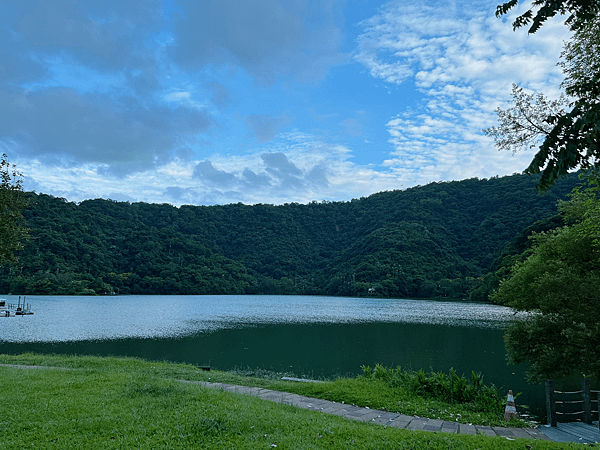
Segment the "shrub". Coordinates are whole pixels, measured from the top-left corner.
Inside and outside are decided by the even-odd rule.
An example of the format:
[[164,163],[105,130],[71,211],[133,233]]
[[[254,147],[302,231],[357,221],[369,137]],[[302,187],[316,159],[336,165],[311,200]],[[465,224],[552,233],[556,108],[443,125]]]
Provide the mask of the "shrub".
[[362,366],[362,378],[380,380],[391,388],[406,389],[428,399],[434,399],[450,403],[463,404],[469,404],[477,411],[490,411],[503,410],[503,399],[495,385],[484,385],[483,374],[472,371],[470,383],[464,375],[458,376],[455,370],[451,368],[448,374],[432,371],[426,374],[423,370],[415,371],[402,370],[400,366],[387,368],[383,365],[377,364],[373,370],[368,366]]

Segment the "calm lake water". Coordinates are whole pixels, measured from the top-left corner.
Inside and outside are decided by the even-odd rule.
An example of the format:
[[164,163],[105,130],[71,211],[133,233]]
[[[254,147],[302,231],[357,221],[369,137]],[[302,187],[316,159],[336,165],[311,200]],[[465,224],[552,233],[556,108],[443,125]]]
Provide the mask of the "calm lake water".
[[[222,370],[237,368],[265,369],[316,378],[361,374],[361,366],[379,363],[413,369],[447,371],[452,367],[460,374],[470,375],[472,370],[483,373],[487,382],[493,383],[503,391],[523,392],[518,401],[535,407],[534,412],[540,412],[544,402],[542,387],[529,385],[525,379],[525,366],[507,366],[502,332],[514,316],[509,308],[480,303],[419,300],[294,296],[118,296],[112,297],[36,296],[27,298],[35,315],[0,319],[0,352],[13,354],[28,351],[48,353],[133,356],[154,360],[164,360],[210,366]],[[17,303],[17,298],[8,296],[9,303]]]

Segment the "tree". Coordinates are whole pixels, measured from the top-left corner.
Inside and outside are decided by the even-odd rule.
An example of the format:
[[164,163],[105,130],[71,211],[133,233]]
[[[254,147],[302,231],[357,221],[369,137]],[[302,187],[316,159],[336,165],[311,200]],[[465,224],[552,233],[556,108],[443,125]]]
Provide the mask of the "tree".
[[[565,22],[573,30],[577,30],[590,21],[594,19],[600,9],[600,3],[596,0],[533,0],[531,4],[533,6],[513,21],[513,29],[515,29],[530,25],[528,32],[531,34],[535,33],[548,19],[558,14],[564,15],[569,14]],[[517,6],[519,0],[511,0],[501,5],[497,6],[496,15],[498,17],[507,13]]]
[[513,83],[512,92],[512,102],[514,106],[505,110],[497,107],[496,112],[498,116],[499,126],[487,128],[482,131],[487,135],[494,138],[496,146],[501,150],[508,150],[514,153],[520,150],[528,150],[538,147],[551,132],[553,128],[548,117],[562,115],[569,104],[565,96],[561,95],[558,100],[549,100],[543,93],[532,94],[528,93],[522,88]]
[[[542,174],[538,186],[542,191],[553,184],[555,180],[575,169],[588,169],[598,165],[600,158],[600,63],[597,57],[600,50],[600,2],[596,0],[535,0],[532,6],[539,8],[534,17],[532,9],[519,16],[512,25],[517,28],[531,23],[529,33],[535,33],[547,19],[557,14],[570,14],[566,22],[574,31],[574,35],[564,48],[559,65],[563,68],[565,79],[561,85],[569,98],[569,102],[563,97],[556,101],[549,101],[541,94],[527,96],[521,88],[513,87],[513,100],[515,107],[505,110],[497,109],[500,125],[483,131],[494,138],[498,147],[515,151],[527,146],[534,147],[540,142],[539,149],[525,172],[531,174]],[[513,0],[498,7],[497,15],[505,14],[517,4],[517,0]]]
[[600,160],[600,63],[597,56],[600,51],[600,17],[596,16],[593,20],[578,29],[574,36],[565,46],[560,64],[566,76],[562,85],[567,95],[575,99],[571,104],[570,112],[548,116],[548,120],[553,126],[527,170],[530,173],[542,173],[541,186],[548,186],[557,178],[576,168],[588,169],[597,165]]
[[510,278],[502,283],[493,296],[493,300],[506,302],[517,311],[529,312],[522,320],[518,320],[506,331],[505,340],[509,358],[513,363],[530,362],[530,377],[537,381],[547,378],[563,377],[575,373],[596,377],[600,376],[600,270],[600,204],[598,178],[594,176],[587,190],[575,190],[570,200],[561,204],[560,208],[568,224],[555,230],[535,235],[532,254],[523,262],[515,265]]
[[22,249],[22,241],[28,238],[28,231],[25,225],[23,216],[21,210],[26,207],[28,202],[22,189],[22,185],[21,174],[16,171],[16,167],[8,162],[7,154],[3,154],[0,160],[0,173],[1,177],[0,192],[0,265],[8,261],[14,261],[14,251]]

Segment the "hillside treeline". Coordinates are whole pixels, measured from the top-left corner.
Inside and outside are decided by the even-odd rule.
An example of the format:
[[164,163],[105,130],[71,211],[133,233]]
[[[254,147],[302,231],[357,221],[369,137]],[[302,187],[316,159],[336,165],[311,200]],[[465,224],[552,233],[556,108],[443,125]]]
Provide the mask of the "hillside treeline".
[[400,191],[384,192],[346,202],[313,202],[309,204],[196,206],[120,202],[98,199],[74,203],[47,195],[30,193],[31,205],[24,213],[32,236],[23,250],[16,253],[18,263],[2,267],[0,273],[0,292],[19,294],[311,294],[356,296],[367,295],[401,297],[465,297],[471,294],[477,299],[485,299],[505,260],[527,245],[526,235],[539,220],[555,221],[557,199],[563,199],[579,181],[575,175],[563,179],[542,196],[535,191],[536,179],[522,174],[508,177],[435,183]]

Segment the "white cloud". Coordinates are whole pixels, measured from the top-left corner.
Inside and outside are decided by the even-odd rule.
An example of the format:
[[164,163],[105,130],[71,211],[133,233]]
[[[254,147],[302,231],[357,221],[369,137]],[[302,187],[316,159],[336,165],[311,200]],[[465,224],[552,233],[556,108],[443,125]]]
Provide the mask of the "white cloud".
[[429,2],[402,2],[389,2],[376,16],[363,22],[364,31],[358,39],[359,47],[355,59],[366,66],[372,75],[390,83],[399,84],[411,79],[426,97],[422,104],[413,106],[413,111],[400,112],[386,124],[394,148],[385,164],[408,185],[421,184],[435,180],[446,180],[509,174],[522,171],[531,159],[532,154],[511,155],[497,152],[493,147],[493,143],[482,136],[481,129],[496,123],[495,107],[507,105],[512,82],[553,95],[557,93],[562,76],[556,65],[563,41],[568,38],[568,29],[557,21],[549,22],[536,35],[528,36],[523,30],[513,31],[508,21],[495,18],[493,9],[482,10],[472,3],[454,3],[455,9],[439,5],[433,8]]
[[277,138],[266,147],[262,147],[244,155],[211,155],[210,160],[198,161],[186,159],[175,159],[152,170],[131,173],[125,177],[115,177],[99,172],[100,166],[92,164],[80,165],[68,169],[57,167],[50,176],[44,166],[37,162],[18,161],[19,168],[26,174],[25,187],[74,201],[81,201],[88,198],[107,198],[154,203],[163,203],[166,196],[172,204],[221,204],[241,201],[248,204],[265,203],[279,204],[290,202],[306,203],[315,200],[347,200],[369,195],[374,192],[397,189],[402,187],[392,173],[383,173],[367,166],[360,166],[348,161],[352,154],[350,149],[342,145],[323,142],[313,136],[300,133],[289,133]]
[[144,171],[171,158],[172,150],[192,140],[200,133],[207,130],[214,122],[213,118],[204,110],[185,104],[179,104],[177,108],[155,107],[147,110],[138,102],[131,99],[127,102],[92,94],[80,94],[73,89],[65,88],[51,88],[43,91],[25,92],[15,90],[0,91],[0,115],[5,119],[0,122],[0,146],[9,146],[8,142],[16,142],[19,146],[19,156],[34,158],[51,166],[88,163],[97,164],[107,172],[124,175],[137,171]]
[[[77,201],[95,197],[178,204],[307,202],[313,200],[344,200],[436,180],[491,176],[523,170],[532,155],[498,153],[479,130],[495,123],[494,108],[507,103],[512,82],[556,96],[561,75],[555,64],[567,31],[559,22],[547,23],[535,37],[513,31],[509,22],[494,18],[493,5],[487,10],[471,0],[444,2],[404,0],[386,3],[375,16],[360,23],[355,58],[373,78],[393,92],[417,87],[424,100],[385,118],[379,125],[389,132],[389,144],[373,130],[377,98],[363,106],[367,113],[351,112],[343,101],[317,99],[321,87],[335,80],[341,90],[351,66],[331,70],[347,61],[344,23],[337,7],[344,2],[280,2],[275,0],[183,2],[172,20],[158,2],[143,2],[131,8],[113,0],[102,2],[58,0],[52,7],[36,8],[37,2],[26,0],[25,6],[12,2],[1,22],[0,35],[9,45],[0,48],[0,117],[0,146],[26,175],[25,187]],[[357,84],[347,90],[348,96],[365,86]],[[381,153],[390,149],[384,162]],[[406,101],[400,93],[398,103]]]
[[170,102],[176,102],[189,101],[191,96],[190,92],[180,91],[175,91],[167,94],[163,97],[165,101]]

